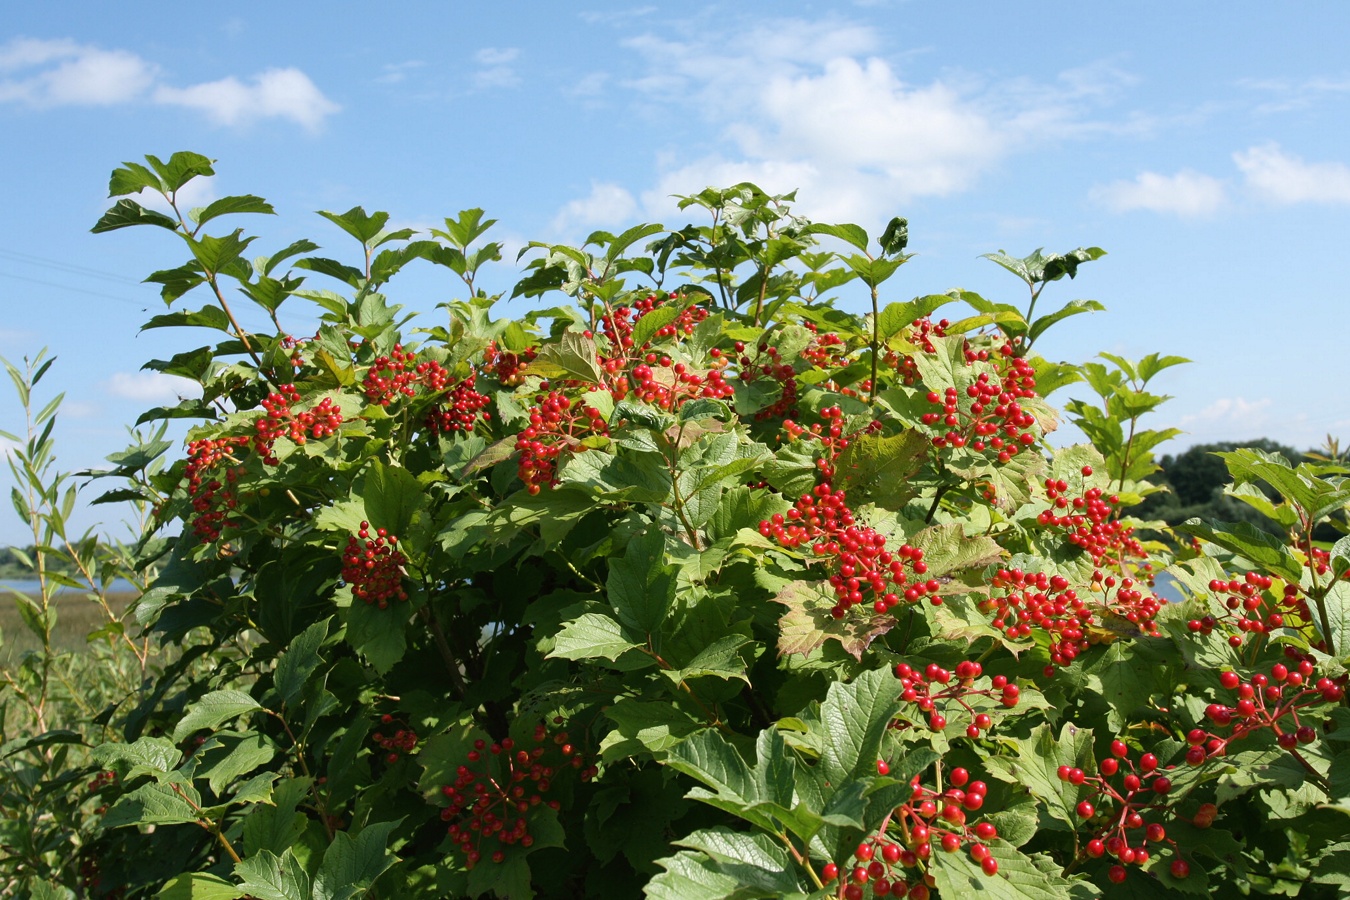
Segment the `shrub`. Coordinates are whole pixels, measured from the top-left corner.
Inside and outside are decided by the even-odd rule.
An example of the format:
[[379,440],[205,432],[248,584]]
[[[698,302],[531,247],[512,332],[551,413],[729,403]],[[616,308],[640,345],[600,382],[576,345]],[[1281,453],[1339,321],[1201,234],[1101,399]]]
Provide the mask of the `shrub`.
[[[1050,325],[1101,305],[1082,300],[1036,315],[1042,291],[1103,252],[989,256],[1025,285],[1026,307],[956,291],[882,303],[907,257],[907,222],[895,218],[875,242],[858,225],[813,224],[749,183],[680,199],[705,224],[592,233],[582,247],[536,244],[513,296],[562,304],[498,319],[478,273],[501,256],[481,210],[466,210],[421,240],[360,208],[322,215],[360,244],[353,264],[317,256],[307,240],[249,262],[244,231],[212,233],[223,215],[273,212],[260,197],[228,197],[187,213],[175,193],[212,163],[185,152],[113,172],[111,195],[162,192],[174,216],[120,199],[94,230],[157,225],[185,243],[190,260],[149,276],[173,310],[146,325],[203,328],[213,341],[147,367],[198,381],[204,395],[142,419],[195,418],[184,460],[142,471],[171,448],[163,440],[128,451],[113,470],[154,513],[144,558],[162,567],[135,612],[158,640],[209,666],[173,665],[116,713],[121,735],[93,752],[112,780],[86,856],[99,866],[96,894],[286,898],[351,896],[968,897],[1145,896],[1230,889],[1332,896],[1347,869],[1344,675],[1350,542],[1319,548],[1311,530],[1345,515],[1344,469],[1240,450],[1225,454],[1237,497],[1280,525],[1281,534],[1196,520],[1179,527],[1181,552],[1144,539],[1129,511],[1151,490],[1152,447],[1176,432],[1144,430],[1139,420],[1164,400],[1146,387],[1175,357],[1053,363],[1032,350]],[[464,281],[466,296],[415,318],[385,296],[392,278],[410,263],[442,265]],[[1098,397],[1066,406],[1092,444],[1049,448],[1060,415],[1046,397],[1082,379]],[[282,303],[318,307],[313,335],[287,335],[275,316]],[[244,332],[232,307],[243,302],[267,313],[276,333]],[[1155,592],[1164,571],[1186,597],[1170,605]],[[843,290],[860,291],[869,314],[841,309]]]

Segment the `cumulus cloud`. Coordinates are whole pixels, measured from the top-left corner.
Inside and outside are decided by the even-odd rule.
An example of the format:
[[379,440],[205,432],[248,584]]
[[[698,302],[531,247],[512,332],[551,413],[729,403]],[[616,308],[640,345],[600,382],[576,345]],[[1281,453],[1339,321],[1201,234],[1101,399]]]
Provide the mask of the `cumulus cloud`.
[[489,47],[481,49],[475,53],[475,61],[482,67],[473,74],[473,82],[475,87],[481,90],[496,88],[512,87],[520,83],[520,78],[511,64],[518,58],[520,52],[518,48],[497,48]]
[[1094,123],[1085,111],[1115,100],[1130,76],[1109,65],[1073,71],[1052,84],[987,84],[960,74],[920,79],[906,77],[884,50],[875,30],[845,21],[786,19],[723,31],[713,38],[695,22],[682,34],[678,28],[637,36],[624,42],[645,67],[616,85],[631,92],[639,114],[661,129],[674,117],[689,122],[688,139],[656,160],[654,179],[638,194],[645,215],[660,219],[675,212],[668,194],[749,179],[775,194],[794,189],[815,216],[877,226],[916,198],[949,195],[970,189],[1008,156],[1051,141],[1139,128],[1136,122]]
[[52,40],[17,38],[0,48],[0,71],[7,74],[0,82],[0,102],[19,102],[36,107],[67,105],[105,106],[128,102],[142,96],[156,80],[157,67],[132,53],[120,50],[106,50],[64,39]]
[[201,396],[201,387],[191,380],[159,372],[116,372],[104,384],[105,392],[115,398],[134,401],[140,403],[174,403],[183,398]]
[[1117,212],[1140,210],[1172,214],[1184,217],[1198,217],[1212,214],[1221,207],[1225,199],[1224,185],[1219,179],[1190,170],[1183,170],[1174,175],[1164,175],[1152,172],[1143,172],[1131,181],[1119,181],[1093,188],[1091,195],[1094,200]]
[[295,68],[268,69],[245,83],[232,76],[220,80],[182,88],[162,86],[156,90],[154,97],[156,103],[189,107],[204,112],[212,119],[224,125],[246,124],[262,118],[276,118],[289,119],[312,131],[318,130],[326,117],[339,111],[340,107],[324,96],[306,74]]
[[1267,200],[1281,204],[1293,204],[1306,202],[1339,204],[1350,203],[1350,166],[1335,162],[1308,163],[1299,157],[1285,153],[1278,144],[1270,143],[1233,154],[1233,158],[1248,187]]
[[1220,398],[1198,412],[1180,416],[1178,420],[1180,426],[1187,429],[1196,426],[1229,426],[1258,427],[1266,420],[1265,411],[1272,405],[1272,401],[1267,398],[1252,401],[1242,397]]
[[571,201],[562,208],[552,222],[553,230],[561,234],[570,234],[577,230],[609,225],[630,219],[638,209],[637,202],[630,192],[616,184],[604,182],[593,182],[590,195]]
[[234,76],[179,88],[162,82],[160,67],[127,50],[102,48],[65,39],[16,38],[0,47],[0,103],[20,103],[37,109],[58,106],[109,106],[144,101],[199,110],[223,125],[240,125],[266,118],[289,119],[312,131],[341,108],[325,96],[306,74],[295,68],[272,68],[244,81]]

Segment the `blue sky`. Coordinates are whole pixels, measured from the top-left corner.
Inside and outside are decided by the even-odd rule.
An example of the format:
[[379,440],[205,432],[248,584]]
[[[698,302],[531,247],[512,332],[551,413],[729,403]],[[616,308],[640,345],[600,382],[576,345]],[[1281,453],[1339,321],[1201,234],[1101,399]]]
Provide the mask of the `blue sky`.
[[[179,386],[140,370],[143,361],[197,345],[191,333],[137,330],[164,306],[142,277],[185,256],[168,233],[138,228],[95,237],[88,230],[104,209],[108,172],[122,161],[189,148],[219,160],[196,202],[240,192],[264,195],[282,215],[241,221],[261,235],[258,253],[309,236],[337,257],[352,249],[314,210],[387,209],[397,224],[429,228],[464,207],[484,206],[510,249],[532,239],[566,240],[644,220],[686,225],[669,195],[750,179],[775,192],[799,188],[798,210],[815,220],[855,222],[874,229],[897,213],[910,218],[914,259],[894,282],[891,300],[963,286],[993,299],[1021,300],[1017,283],[978,254],[1101,245],[1110,255],[1048,291],[1045,300],[1099,299],[1109,311],[1066,322],[1037,345],[1049,357],[1081,361],[1103,350],[1135,357],[1157,350],[1194,359],[1154,383],[1175,398],[1154,423],[1187,430],[1168,450],[1203,441],[1268,437],[1306,448],[1331,433],[1350,440],[1350,395],[1345,378],[1350,221],[1350,4],[999,3],[878,2],[742,2],[722,4],[404,3],[394,5],[239,3],[166,15],[162,3],[23,4],[7,13],[0,34],[0,167],[7,199],[0,227],[0,353],[14,361],[46,345],[59,357],[47,383],[68,395],[57,434],[62,467],[85,468],[124,444],[125,428],[144,407],[172,400]],[[433,272],[412,272],[393,283],[395,300],[422,311],[458,295],[458,285]],[[0,393],[0,429],[21,428],[13,395]],[[300,335],[312,327],[298,301],[282,321]],[[0,520],[0,542],[24,540],[17,522]],[[513,283],[514,267],[505,261],[490,278],[496,288]],[[77,521],[117,523],[106,509]]]

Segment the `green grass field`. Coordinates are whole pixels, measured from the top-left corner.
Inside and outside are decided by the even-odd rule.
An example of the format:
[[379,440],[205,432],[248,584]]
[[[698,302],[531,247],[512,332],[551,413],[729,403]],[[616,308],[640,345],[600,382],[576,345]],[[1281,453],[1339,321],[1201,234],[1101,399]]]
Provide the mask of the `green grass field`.
[[[57,611],[57,625],[53,635],[54,647],[61,650],[80,651],[87,647],[87,634],[105,624],[108,619],[101,606],[82,592],[68,591],[56,594],[53,600]],[[0,648],[0,662],[8,662],[17,658],[25,651],[39,649],[42,643],[25,625],[18,610],[16,598],[8,591],[0,592],[0,632],[3,636],[3,644]],[[120,615],[137,596],[131,592],[109,594],[110,606]]]

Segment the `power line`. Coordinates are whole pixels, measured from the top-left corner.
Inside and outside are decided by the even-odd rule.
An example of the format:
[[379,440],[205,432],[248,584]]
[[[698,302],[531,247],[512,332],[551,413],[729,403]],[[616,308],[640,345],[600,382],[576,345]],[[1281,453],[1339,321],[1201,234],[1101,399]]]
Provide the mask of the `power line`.
[[143,310],[146,308],[144,304],[127,298],[84,289],[49,281],[24,276],[6,272],[0,272],[0,277],[51,287],[70,292],[79,293],[110,300],[137,307]]
[[0,257],[23,264],[52,269],[68,273],[110,281],[123,284],[136,285],[144,283],[130,277],[74,264],[4,249],[0,249]]

